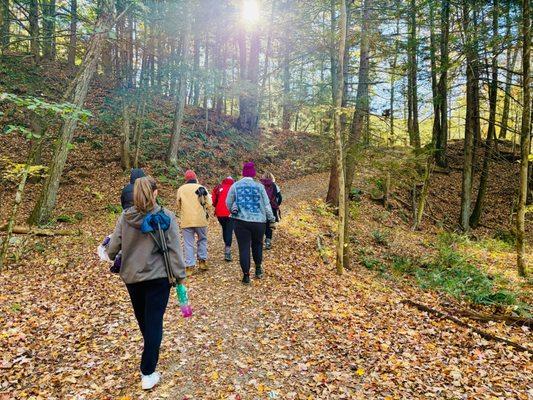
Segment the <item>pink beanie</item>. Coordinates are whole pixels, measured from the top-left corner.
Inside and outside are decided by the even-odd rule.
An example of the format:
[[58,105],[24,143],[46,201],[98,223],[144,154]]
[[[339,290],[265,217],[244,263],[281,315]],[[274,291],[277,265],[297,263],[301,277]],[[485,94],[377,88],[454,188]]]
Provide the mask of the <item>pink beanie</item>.
[[244,163],[242,175],[244,177],[249,177],[253,178],[256,176],[256,172],[254,163],[252,162],[248,162]]

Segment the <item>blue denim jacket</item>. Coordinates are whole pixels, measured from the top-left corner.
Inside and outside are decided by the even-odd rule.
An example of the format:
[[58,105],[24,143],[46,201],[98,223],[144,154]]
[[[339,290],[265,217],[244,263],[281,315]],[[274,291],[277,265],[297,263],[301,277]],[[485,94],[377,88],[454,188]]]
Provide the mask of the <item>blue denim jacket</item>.
[[246,176],[232,185],[227,195],[226,204],[232,215],[233,218],[249,222],[255,222],[266,223],[267,221],[274,222],[275,218],[265,189],[263,185]]

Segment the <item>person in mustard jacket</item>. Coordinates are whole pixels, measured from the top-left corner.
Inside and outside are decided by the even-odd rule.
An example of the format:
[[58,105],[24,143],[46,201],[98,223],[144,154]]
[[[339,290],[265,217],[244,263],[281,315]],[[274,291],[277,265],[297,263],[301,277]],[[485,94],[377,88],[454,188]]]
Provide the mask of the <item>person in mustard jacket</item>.
[[185,260],[187,268],[195,268],[198,259],[199,270],[208,270],[207,260],[208,256],[207,235],[208,218],[212,205],[211,196],[205,187],[199,184],[195,172],[191,170],[187,170],[185,174],[185,183],[178,189],[176,202],[178,211],[180,215],[180,227],[182,231],[184,240]]

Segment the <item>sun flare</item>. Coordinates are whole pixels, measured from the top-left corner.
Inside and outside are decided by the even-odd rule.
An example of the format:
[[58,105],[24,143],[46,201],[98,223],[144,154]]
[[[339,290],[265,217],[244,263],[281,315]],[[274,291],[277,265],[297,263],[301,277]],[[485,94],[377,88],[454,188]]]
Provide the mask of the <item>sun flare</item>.
[[241,14],[242,19],[245,23],[249,25],[253,25],[257,23],[260,17],[260,10],[258,2],[255,0],[243,0]]

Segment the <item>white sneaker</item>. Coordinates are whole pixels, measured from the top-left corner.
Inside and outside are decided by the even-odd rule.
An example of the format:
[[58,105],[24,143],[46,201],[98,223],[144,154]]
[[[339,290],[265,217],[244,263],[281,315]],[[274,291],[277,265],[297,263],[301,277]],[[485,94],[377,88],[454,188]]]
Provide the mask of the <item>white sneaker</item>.
[[142,382],[141,380],[143,390],[149,390],[153,388],[154,386],[158,384],[161,378],[161,374],[158,372],[153,372],[152,374],[148,375],[142,375]]

